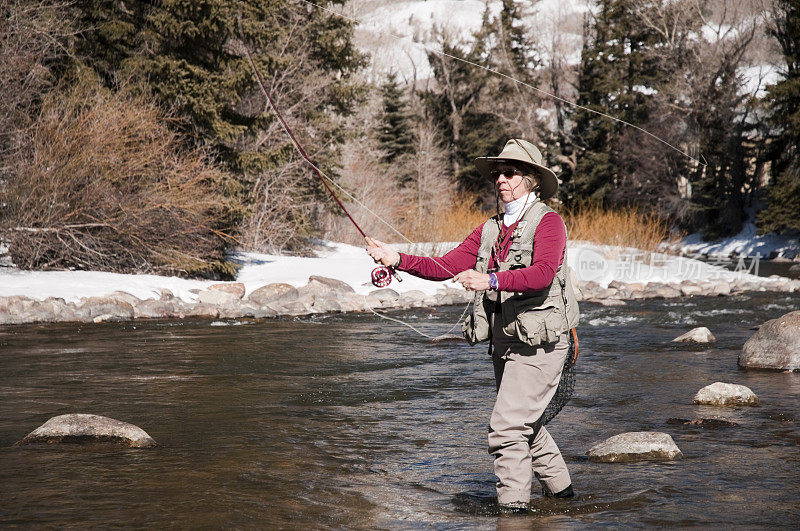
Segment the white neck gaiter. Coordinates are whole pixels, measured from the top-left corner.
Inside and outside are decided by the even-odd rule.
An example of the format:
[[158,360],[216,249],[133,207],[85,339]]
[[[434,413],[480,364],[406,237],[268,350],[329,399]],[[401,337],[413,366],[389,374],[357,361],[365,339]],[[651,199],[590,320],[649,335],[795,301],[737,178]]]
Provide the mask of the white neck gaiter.
[[534,193],[529,193],[508,203],[504,203],[504,212],[503,222],[504,226],[509,226],[511,225],[521,218],[525,211],[539,199]]

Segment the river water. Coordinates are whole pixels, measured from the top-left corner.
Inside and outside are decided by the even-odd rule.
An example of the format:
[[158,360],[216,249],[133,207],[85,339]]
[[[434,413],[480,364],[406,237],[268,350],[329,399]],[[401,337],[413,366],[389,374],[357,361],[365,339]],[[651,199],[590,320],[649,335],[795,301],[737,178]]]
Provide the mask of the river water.
[[[494,478],[486,445],[486,430],[494,393],[491,365],[482,346],[470,347],[459,341],[433,343],[398,324],[360,313],[235,323],[200,320],[0,327],[0,525],[82,527],[393,528],[499,528],[697,525],[800,526],[800,373],[740,371],[736,364],[739,349],[760,322],[800,308],[800,295],[760,293],[724,298],[634,301],[624,308],[582,304],[581,349],[574,399],[548,427],[565,455],[578,497],[573,500],[543,500],[536,491],[530,515],[501,517],[493,511]],[[153,450],[70,446],[16,447],[12,444],[52,416],[74,412],[95,413],[138,424],[161,445]],[[628,464],[589,463],[584,456],[592,444],[616,433],[641,430],[669,432],[686,457],[677,461]],[[746,384],[760,397],[760,407],[715,408],[690,404],[697,389],[716,381]],[[445,332],[462,311],[459,307],[390,312],[433,335]],[[708,326],[719,340],[709,347],[670,343],[678,334],[698,325]],[[669,418],[725,417],[739,425],[715,430],[668,422]]]

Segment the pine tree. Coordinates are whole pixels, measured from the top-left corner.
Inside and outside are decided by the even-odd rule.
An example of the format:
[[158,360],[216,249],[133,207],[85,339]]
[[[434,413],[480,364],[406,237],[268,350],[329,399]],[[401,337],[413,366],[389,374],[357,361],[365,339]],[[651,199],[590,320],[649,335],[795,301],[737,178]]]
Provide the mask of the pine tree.
[[386,82],[382,85],[381,90],[383,109],[383,118],[378,133],[378,139],[382,148],[386,153],[384,162],[395,162],[403,155],[414,153],[416,143],[413,120],[402,91],[398,84],[395,73],[391,73]]
[[800,230],[800,7],[796,1],[788,0],[780,0],[775,11],[775,24],[771,32],[780,45],[786,65],[785,70],[781,73],[782,79],[768,89],[767,103],[770,111],[770,121],[775,133],[771,140],[769,158],[772,164],[772,183],[770,183],[767,207],[758,216],[759,228],[761,232],[787,232]]
[[[641,87],[651,87],[656,83],[661,72],[653,63],[648,52],[656,37],[635,17],[635,6],[633,0],[600,0],[597,16],[586,30],[587,35],[582,52],[579,79],[579,104],[593,110],[636,124],[645,123],[649,117],[651,95]],[[625,156],[619,145],[624,126],[598,114],[580,109],[574,113],[574,142],[580,149],[573,182],[564,187],[561,197],[566,202],[588,200],[607,205],[611,200],[612,192],[620,186],[624,176]]]

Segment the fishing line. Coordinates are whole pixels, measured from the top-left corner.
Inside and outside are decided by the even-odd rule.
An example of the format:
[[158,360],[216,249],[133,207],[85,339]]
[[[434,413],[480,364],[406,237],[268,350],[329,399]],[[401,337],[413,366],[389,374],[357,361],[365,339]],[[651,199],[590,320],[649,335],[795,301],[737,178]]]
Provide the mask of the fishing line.
[[[691,160],[703,166],[707,166],[705,159],[701,153],[702,161],[698,159],[656,135],[634,124],[600,111],[570,101],[525,82],[519,80],[509,75],[497,70],[447,53],[418,42],[414,43],[410,37],[393,33],[392,31],[386,31],[389,35],[398,40],[410,41],[431,53],[458,61],[494,74],[526,87],[546,96],[576,108],[604,117],[633,128],[651,137]],[[359,26],[364,24],[360,20],[340,13],[330,8],[315,3],[309,0],[298,0],[304,3],[345,19]]]
[[377,311],[369,305],[366,294],[364,296],[364,302],[366,307],[374,314],[384,319],[398,323],[411,329],[421,335],[433,341],[435,341],[446,338],[460,323],[469,307],[471,303],[468,303],[464,308],[459,318],[450,329],[446,332],[437,336],[432,336],[423,332],[410,324],[398,319],[390,317]]

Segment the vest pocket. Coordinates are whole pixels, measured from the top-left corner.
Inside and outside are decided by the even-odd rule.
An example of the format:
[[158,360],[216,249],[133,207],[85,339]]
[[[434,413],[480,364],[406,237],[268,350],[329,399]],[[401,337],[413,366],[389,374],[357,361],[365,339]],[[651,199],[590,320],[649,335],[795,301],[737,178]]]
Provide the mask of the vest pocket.
[[532,309],[524,309],[520,308],[515,321],[516,335],[523,342],[532,346],[536,346],[547,343],[558,341],[560,335],[563,331],[564,323],[564,312],[563,308],[556,306]]
[[[474,345],[479,342],[489,339],[491,335],[490,325],[488,316],[493,309],[494,304],[487,301],[482,292],[477,292],[475,298],[473,311],[467,315],[462,326],[462,331],[464,336],[470,345]],[[480,304],[484,310],[481,312],[474,310]]]

